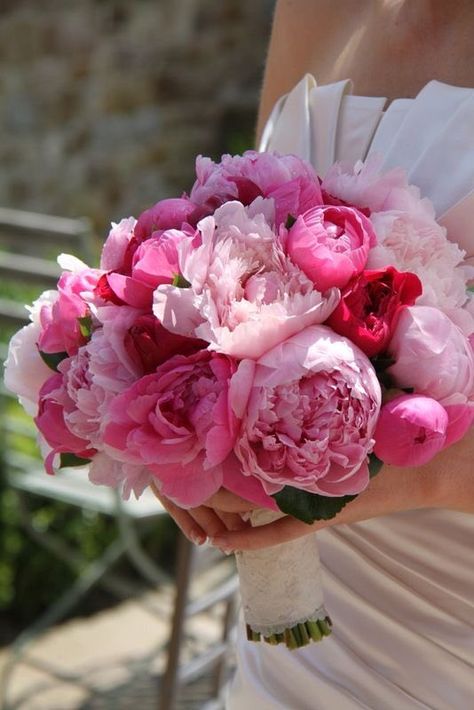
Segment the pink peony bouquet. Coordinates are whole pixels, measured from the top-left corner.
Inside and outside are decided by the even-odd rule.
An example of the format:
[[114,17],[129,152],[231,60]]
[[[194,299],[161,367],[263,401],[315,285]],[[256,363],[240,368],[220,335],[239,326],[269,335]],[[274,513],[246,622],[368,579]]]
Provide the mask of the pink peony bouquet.
[[[139,495],[152,483],[182,508],[198,506],[223,487],[257,504],[254,525],[286,513],[307,522],[331,518],[366,488],[383,463],[418,467],[464,436],[474,420],[474,305],[468,286],[474,270],[463,263],[464,254],[435,220],[433,208],[399,169],[381,175],[377,158],[351,166],[336,163],[322,181],[308,163],[290,155],[249,153],[223,157],[219,163],[199,156],[196,163],[197,178],[188,197],[162,200],[138,217],[114,223],[103,248],[99,268],[90,268],[71,255],[58,257],[63,271],[56,290],[43,293],[30,309],[31,322],[11,339],[4,381],[35,419],[48,474],[70,465],[87,465],[91,482],[121,488],[124,496]],[[322,601],[314,536],[266,550],[237,555],[249,637],[294,647],[327,636],[331,627]]]

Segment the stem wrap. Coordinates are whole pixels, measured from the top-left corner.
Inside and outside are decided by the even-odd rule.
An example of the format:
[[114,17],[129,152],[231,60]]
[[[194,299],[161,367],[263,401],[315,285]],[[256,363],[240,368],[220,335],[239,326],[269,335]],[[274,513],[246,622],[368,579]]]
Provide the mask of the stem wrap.
[[[300,623],[325,619],[327,614],[324,608],[320,561],[315,534],[309,534],[294,540],[260,550],[237,552],[236,558],[240,581],[240,589],[245,620],[252,630],[267,637],[281,633]],[[250,518],[253,527],[272,522],[285,515],[267,510],[252,511]]]

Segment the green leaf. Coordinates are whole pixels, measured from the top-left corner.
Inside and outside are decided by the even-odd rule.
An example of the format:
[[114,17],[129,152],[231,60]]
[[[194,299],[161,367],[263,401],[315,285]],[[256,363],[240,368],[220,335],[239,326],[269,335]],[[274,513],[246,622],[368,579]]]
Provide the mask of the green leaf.
[[371,453],[369,456],[369,465],[368,463],[370,478],[375,477],[381,469],[383,465],[383,461],[380,460],[375,454]]
[[78,318],[79,326],[81,334],[84,338],[90,339],[92,331],[92,317],[89,315]]
[[295,224],[296,220],[296,219],[293,215],[289,214],[288,213],[287,219],[285,223],[285,227],[288,229],[289,229]]
[[72,467],[77,466],[84,466],[90,463],[91,459],[81,458],[72,453],[64,452],[60,454],[60,468]]
[[52,370],[56,372],[58,371],[58,366],[62,360],[68,357],[67,352],[49,353],[44,352],[39,350],[40,355],[43,360],[48,367]]
[[172,283],[173,286],[180,288],[188,288],[192,285],[187,281],[182,274],[175,274]]
[[474,285],[469,286],[467,287],[467,291],[472,292],[474,292]]
[[336,516],[345,505],[357,497],[354,495],[350,495],[338,497],[329,497],[311,493],[294,488],[286,485],[280,492],[272,496],[275,500],[280,510],[306,523],[310,524],[317,520],[328,520]]

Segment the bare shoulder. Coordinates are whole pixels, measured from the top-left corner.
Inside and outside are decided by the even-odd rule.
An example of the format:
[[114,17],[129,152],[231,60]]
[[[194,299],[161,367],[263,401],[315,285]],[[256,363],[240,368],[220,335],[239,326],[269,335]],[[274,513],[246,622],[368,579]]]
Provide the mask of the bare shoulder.
[[324,69],[324,65],[337,54],[337,47],[343,44],[352,33],[357,19],[372,4],[370,0],[278,0],[276,4],[261,96],[257,133],[259,137],[273,105],[278,98],[289,91],[307,71],[319,76],[318,68]]

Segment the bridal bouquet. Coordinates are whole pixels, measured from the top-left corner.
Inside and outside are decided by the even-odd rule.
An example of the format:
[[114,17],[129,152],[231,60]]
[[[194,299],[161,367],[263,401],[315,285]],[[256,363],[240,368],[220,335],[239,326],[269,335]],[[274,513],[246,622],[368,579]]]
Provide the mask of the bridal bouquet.
[[[398,169],[382,175],[376,158],[353,166],[336,164],[321,182],[309,164],[294,156],[248,152],[241,156],[224,156],[219,163],[199,156],[196,165],[197,179],[189,195],[161,201],[138,217],[114,223],[103,248],[99,268],[90,268],[71,255],[58,257],[63,271],[56,290],[44,292],[30,309],[32,321],[11,339],[5,382],[35,419],[48,474],[68,465],[87,465],[92,483],[123,487],[123,496],[138,495],[151,483],[183,508],[198,506],[222,487],[258,504],[251,521],[256,525],[286,513],[307,522],[331,518],[366,488],[383,462],[400,466],[420,466],[464,435],[474,419],[474,307],[467,285],[474,271],[463,263],[464,252],[448,240],[429,203]],[[258,552],[237,553],[249,638],[297,647],[330,634],[331,623],[324,608],[315,535]]]

